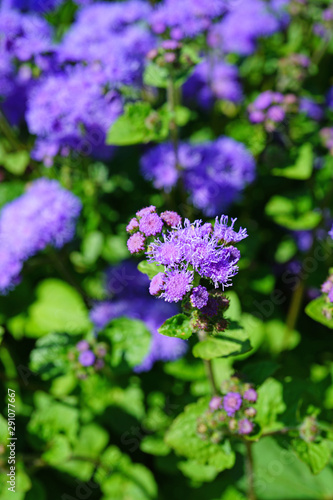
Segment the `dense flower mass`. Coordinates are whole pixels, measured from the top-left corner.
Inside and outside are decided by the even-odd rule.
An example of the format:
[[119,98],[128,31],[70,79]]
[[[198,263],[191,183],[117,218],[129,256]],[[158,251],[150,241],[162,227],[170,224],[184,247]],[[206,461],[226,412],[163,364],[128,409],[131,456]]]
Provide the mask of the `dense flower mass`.
[[148,151],[143,157],[141,161],[142,172],[145,178],[153,181],[154,186],[159,189],[163,188],[169,192],[176,184],[178,179],[182,180],[185,187],[194,206],[201,210],[207,215],[215,215],[227,208],[238,198],[245,187],[255,179],[255,163],[253,158],[242,143],[227,137],[221,137],[215,141],[198,144],[181,143],[179,147],[178,159],[181,169],[177,168],[174,149],[171,144],[167,143],[156,146]]
[[[105,137],[107,130],[122,110],[122,104],[118,92],[114,90],[103,91],[103,74],[98,68],[78,67],[64,73],[52,75],[42,80],[33,90],[28,101],[27,121],[30,131],[39,137],[35,148],[34,157],[38,160],[47,160],[51,162],[54,155],[59,152],[66,156],[70,147],[76,150],[82,154],[87,155],[94,153],[101,156],[101,152],[106,151],[105,142]],[[56,94],[58,99],[53,99]]]
[[0,277],[0,293],[5,293],[17,283],[24,261],[50,245],[59,248],[72,239],[75,231],[75,224],[81,210],[81,201],[70,192],[61,187],[57,181],[45,179],[39,179],[30,185],[25,194],[4,206],[0,214],[0,252],[1,256]]
[[[237,263],[240,257],[240,251],[230,243],[236,243],[247,237],[247,230],[241,228],[236,232],[234,228],[235,218],[231,222],[231,226],[228,225],[228,216],[223,216],[216,219],[214,228],[210,223],[203,224],[200,219],[192,223],[187,219],[171,229],[163,228],[159,225],[159,231],[151,233],[157,236],[146,241],[141,231],[141,221],[147,217],[158,216],[155,211],[155,207],[149,207],[138,212],[141,216],[139,229],[130,236],[128,242],[128,247],[131,253],[141,253],[145,247],[148,262],[162,266],[162,270],[153,277],[150,286],[150,294],[161,297],[167,302],[179,302],[192,290],[190,299],[193,306],[206,312],[208,316],[217,314],[218,302],[216,298],[209,298],[206,288],[200,285],[193,288],[195,276],[206,279],[216,288],[230,286],[232,277],[236,275],[238,271]],[[154,212],[146,214],[148,210]]]
[[239,103],[242,99],[242,89],[238,79],[238,71],[237,67],[223,61],[209,60],[205,60],[197,66],[192,74],[183,87],[184,97],[187,102],[196,101],[201,108],[209,110],[217,99],[229,101],[235,103]]
[[152,340],[150,350],[147,356],[139,366],[134,369],[138,372],[150,370],[156,361],[170,361],[178,358],[186,352],[187,346],[185,342],[179,339],[166,337],[158,333],[158,329],[164,321],[178,312],[174,305],[165,303],[152,298],[148,293],[148,288],[149,282],[148,278],[137,270],[136,265],[131,262],[126,262],[116,267],[110,269],[107,273],[106,285],[107,291],[113,295],[113,299],[94,304],[95,305],[91,311],[90,317],[97,330],[102,330],[111,320],[124,315],[134,319],[139,319],[145,323],[152,335]]
[[227,2],[229,8],[226,14],[221,21],[213,26],[208,35],[208,41],[211,46],[215,48],[222,47],[224,52],[234,52],[243,55],[248,55],[255,51],[258,39],[262,37],[271,35],[280,30],[287,18],[283,15],[286,2],[266,2],[262,0],[240,0],[236,2]]

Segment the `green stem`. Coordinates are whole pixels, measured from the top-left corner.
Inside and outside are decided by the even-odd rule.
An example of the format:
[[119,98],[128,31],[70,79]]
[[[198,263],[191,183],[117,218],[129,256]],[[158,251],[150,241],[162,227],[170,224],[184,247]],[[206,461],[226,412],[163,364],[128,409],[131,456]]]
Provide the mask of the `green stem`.
[[287,314],[286,325],[283,342],[283,347],[286,348],[288,347],[289,341],[293,331],[297,323],[298,317],[300,312],[303,299],[303,295],[305,290],[305,285],[302,280],[297,286],[293,292],[291,300],[289,309]]
[[257,499],[254,486],[254,461],[253,457],[252,448],[253,443],[250,441],[245,441],[246,451],[246,460],[245,464],[246,468],[246,474],[248,482],[248,500],[257,500]]
[[20,143],[14,133],[6,118],[2,112],[1,110],[0,112],[0,129],[4,135],[7,139],[9,143],[14,150],[21,149],[22,149],[22,147]]
[[[206,374],[210,384],[212,393],[214,395],[218,395],[219,391],[216,383],[214,374],[213,370],[212,361],[210,360],[203,360],[206,372]],[[199,331],[198,333],[199,341],[203,341],[206,337],[206,333],[203,331]]]
[[171,74],[168,82],[167,93],[167,97],[169,108],[171,114],[170,127],[170,136],[174,151],[177,171],[180,169],[179,158],[179,133],[178,126],[176,122],[176,109],[178,98],[177,94],[177,90],[174,83],[173,75]]

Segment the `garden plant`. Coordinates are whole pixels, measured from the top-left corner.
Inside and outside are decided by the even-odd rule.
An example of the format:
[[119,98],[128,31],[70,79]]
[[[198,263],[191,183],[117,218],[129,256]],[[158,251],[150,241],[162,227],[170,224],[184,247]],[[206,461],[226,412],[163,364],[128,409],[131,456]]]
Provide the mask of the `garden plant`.
[[329,0],[0,0],[0,500],[333,500],[333,2]]

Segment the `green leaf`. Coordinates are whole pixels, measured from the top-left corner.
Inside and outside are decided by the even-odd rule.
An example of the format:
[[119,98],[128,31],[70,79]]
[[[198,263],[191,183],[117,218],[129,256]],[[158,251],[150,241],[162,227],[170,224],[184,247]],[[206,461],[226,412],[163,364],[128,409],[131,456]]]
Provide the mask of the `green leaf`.
[[50,465],[55,466],[60,465],[67,461],[71,454],[71,448],[68,440],[64,435],[58,434],[60,435],[55,436],[53,440],[49,443],[49,447],[47,451],[43,453],[41,457],[44,461]]
[[141,321],[122,317],[113,320],[110,324],[100,335],[108,338],[112,342],[111,363],[112,366],[116,366],[120,364],[123,357],[131,368],[140,364],[148,353],[149,351],[151,340],[151,334],[144,323]]
[[255,485],[258,498],[268,500],[324,500],[331,498],[333,489],[333,473],[331,468],[327,467],[321,472],[318,475],[314,476],[306,465],[297,458],[292,450],[288,450],[279,446],[275,439],[266,437],[261,439],[258,443],[253,444],[254,463],[256,464]]
[[331,457],[331,453],[326,441],[321,441],[320,443],[310,442],[306,442],[300,439],[297,439],[292,441],[293,448],[300,459],[309,466],[313,474],[318,474],[328,464]]
[[159,333],[166,336],[179,338],[186,339],[190,338],[193,332],[190,326],[190,320],[185,314],[179,314],[167,319],[158,330]]
[[34,396],[36,408],[32,415],[27,427],[30,436],[34,438],[35,444],[40,446],[42,442],[46,443],[52,440],[60,433],[61,433],[68,437],[70,442],[75,442],[79,426],[79,410],[67,404],[57,402],[48,394],[41,392],[37,392]]
[[7,171],[15,175],[22,175],[25,171],[30,161],[30,157],[28,151],[17,151],[12,153],[8,153],[3,157],[1,159],[2,164]]
[[306,306],[305,310],[306,314],[314,320],[326,326],[331,329],[333,329],[333,318],[331,319],[326,318],[323,313],[323,308],[328,306],[327,305],[324,295],[313,300]]
[[164,266],[159,266],[155,263],[150,263],[145,260],[141,261],[138,265],[138,269],[141,273],[146,274],[149,278],[150,280],[160,272],[164,272]]
[[162,438],[154,436],[147,436],[141,441],[140,445],[140,449],[145,453],[157,456],[165,456],[169,454],[170,452],[170,447],[164,442]]
[[30,356],[30,367],[32,371],[39,374],[43,380],[47,380],[65,374],[69,368],[68,351],[71,346],[74,345],[72,337],[67,334],[61,333],[51,333],[37,340],[36,345]]
[[87,264],[91,264],[95,263],[98,258],[101,254],[103,246],[104,240],[103,234],[99,231],[94,231],[90,233],[86,234],[82,243],[82,253],[84,260]]
[[167,88],[168,84],[169,74],[167,68],[158,66],[158,65],[152,62],[146,66],[143,77],[144,84],[150,86],[160,88]]
[[208,360],[219,357],[224,357],[233,356],[249,352],[252,348],[246,333],[243,329],[238,329],[236,330],[230,330],[224,334],[217,335],[213,337],[209,337],[202,341],[197,343],[193,348],[193,356]]
[[60,280],[54,279],[47,279],[39,284],[36,291],[37,299],[29,308],[28,313],[28,319],[25,325],[25,332],[28,337],[40,337],[51,332],[65,332],[69,334],[76,334],[88,331],[91,327],[87,309],[82,298],[77,291],[68,284]]
[[274,168],[272,172],[273,175],[280,176],[288,178],[302,180],[306,180],[310,178],[312,174],[313,168],[313,149],[311,143],[305,143],[299,148],[299,152],[298,157],[294,165],[289,167],[281,168]]
[[297,197],[293,196],[288,197],[277,195],[271,198],[265,207],[265,211],[268,216],[272,217],[276,223],[287,228],[288,229],[297,231],[300,230],[310,230],[315,228],[319,223],[321,219],[321,214],[318,212],[314,212],[312,208],[312,199],[310,195],[306,197],[306,195]]
[[185,476],[192,480],[196,483],[201,482],[210,482],[215,479],[219,472],[215,467],[208,465],[204,465],[199,463],[195,460],[190,460],[186,461],[178,462],[178,467]]
[[284,412],[286,408],[286,406],[283,400],[283,387],[281,383],[272,378],[268,378],[258,389],[258,400],[256,406],[257,411],[256,420],[260,425],[263,432],[267,432],[279,429],[284,425],[280,422],[278,422],[278,415]]
[[83,426],[80,431],[77,443],[74,448],[73,452],[75,456],[82,457],[97,458],[107,445],[109,440],[109,436],[107,431],[98,425],[94,423],[90,423],[90,424]]
[[112,145],[124,146],[163,140],[168,136],[169,130],[170,114],[166,106],[154,111],[149,104],[145,102],[135,102],[125,106],[124,112],[113,124],[109,130],[107,137],[106,143]]
[[202,398],[197,402],[186,407],[183,413],[176,418],[167,432],[165,438],[166,443],[178,454],[194,460],[201,464],[213,467],[218,471],[233,468],[235,461],[235,455],[230,446],[229,440],[221,444],[216,444],[200,439],[196,431],[198,417],[204,413],[208,409],[209,398]]
[[115,446],[110,446],[102,455],[100,458],[101,465],[95,475],[94,480],[99,484],[104,495],[103,499],[122,500],[126,499],[135,500],[150,500],[157,497],[157,485],[152,473],[147,468],[140,464],[134,464],[128,456],[124,454]]

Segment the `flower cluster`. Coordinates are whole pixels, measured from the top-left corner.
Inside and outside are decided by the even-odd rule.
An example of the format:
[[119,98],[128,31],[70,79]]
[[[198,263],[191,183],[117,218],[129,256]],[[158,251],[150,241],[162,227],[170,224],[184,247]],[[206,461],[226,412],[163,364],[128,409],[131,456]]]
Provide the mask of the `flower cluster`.
[[311,416],[306,417],[300,426],[299,430],[300,438],[307,442],[311,442],[315,441],[318,436],[319,436],[320,432],[319,426],[315,416],[311,415]]
[[158,328],[170,317],[178,313],[177,306],[158,301],[148,294],[149,278],[138,271],[135,264],[125,261],[120,265],[110,269],[107,273],[106,278],[106,290],[113,298],[95,304],[90,313],[90,317],[95,326],[97,331],[101,331],[111,320],[125,315],[133,319],[138,319],[144,322],[152,335],[152,340],[150,350],[148,354],[141,364],[135,368],[135,372],[149,371],[157,361],[169,361],[174,360],[184,355],[187,349],[187,345],[185,341],[175,338],[169,338],[158,333]]
[[253,123],[263,123],[267,131],[271,132],[274,131],[279,124],[284,121],[286,114],[291,112],[297,109],[297,97],[293,94],[288,94],[284,95],[278,92],[268,90],[260,94],[248,108],[250,121]]
[[224,383],[222,389],[222,396],[214,396],[209,403],[209,409],[203,415],[198,418],[197,425],[197,432],[201,439],[210,441],[214,443],[220,443],[227,437],[231,435],[238,435],[243,436],[251,434],[255,429],[255,424],[254,419],[257,412],[255,408],[258,396],[256,391],[250,384],[242,383],[237,377],[233,377]]
[[239,198],[244,188],[255,179],[255,160],[243,144],[228,137],[221,137],[215,141],[198,144],[180,143],[178,150],[178,166],[174,150],[170,143],[159,144],[146,152],[141,159],[141,168],[143,176],[148,180],[152,180],[154,185],[158,189],[162,188],[169,192],[176,184],[177,180],[181,181],[189,195],[190,200],[196,208],[202,210],[205,215],[213,216],[228,208],[230,204]]
[[288,90],[293,91],[299,90],[300,85],[308,73],[309,68],[311,64],[311,60],[307,56],[303,54],[294,53],[287,56],[279,60],[279,72],[277,81],[277,85],[280,91],[284,91]]
[[149,20],[153,32],[160,35],[168,35],[175,40],[179,40],[185,38],[191,38],[208,30],[212,24],[212,20],[223,14],[226,9],[226,4],[225,0],[216,0],[213,2],[209,2],[202,0],[182,0],[182,3],[175,0],[164,0],[164,2],[155,9],[152,13]]
[[228,10],[222,21],[213,25],[208,35],[208,41],[209,45],[215,48],[223,47],[224,53],[234,52],[243,55],[247,55],[251,54],[255,51],[258,39],[265,36],[269,36],[280,30],[289,19],[285,16],[284,6],[289,0],[277,2],[273,0],[266,2],[262,0],[240,0],[236,2],[228,2]]
[[[43,160],[47,166],[52,164],[52,158],[58,153],[67,156],[70,148],[75,150],[85,155],[93,154],[101,156],[109,150],[104,144],[107,130],[122,111],[122,102],[118,92],[114,90],[102,92],[104,75],[100,68],[78,67],[69,69],[64,73],[51,75],[42,80],[34,88],[29,97],[28,106],[26,117],[30,132],[37,135],[38,139],[32,156],[38,160]],[[57,99],[53,99],[56,93]]]
[[239,75],[237,67],[227,63],[222,60],[212,60],[205,60],[197,65],[194,71],[183,87],[184,99],[189,102],[197,102],[200,107],[208,111],[217,99],[228,101],[235,103],[241,102],[243,97],[241,85],[239,81]]
[[[131,253],[140,253],[145,251],[148,261],[164,268],[154,276],[150,284],[150,294],[164,298],[166,302],[180,302],[191,290],[191,303],[200,308],[206,307],[212,308],[203,287],[198,286],[201,278],[207,281],[214,288],[230,286],[232,277],[236,275],[238,271],[237,263],[240,257],[240,251],[231,243],[236,243],[247,237],[246,229],[241,228],[236,232],[234,228],[235,219],[232,219],[231,226],[228,226],[228,216],[216,218],[214,226],[209,223],[203,224],[200,219],[192,223],[187,219],[181,224],[179,214],[173,213],[167,217],[172,219],[171,229],[166,230],[164,223],[165,213],[158,215],[155,207],[151,206],[139,211],[136,218],[130,222],[128,229],[131,234],[128,241],[128,247]],[[133,224],[136,219],[137,224]]]
[[74,237],[76,221],[81,211],[81,201],[70,192],[61,187],[57,181],[40,178],[30,185],[25,194],[4,206],[0,214],[0,253],[1,257],[0,274],[0,292],[5,293],[18,283],[21,270],[25,261],[49,245],[60,248]]
[[105,365],[105,358],[108,353],[108,349],[107,344],[101,342],[97,342],[95,338],[90,340],[80,340],[68,353],[68,358],[76,375],[80,379],[84,379],[95,372],[102,370]]
[[331,319],[333,316],[333,269],[330,269],[330,272],[328,277],[321,287],[321,290],[324,295],[325,301],[325,305],[322,311],[323,315],[328,319]]

